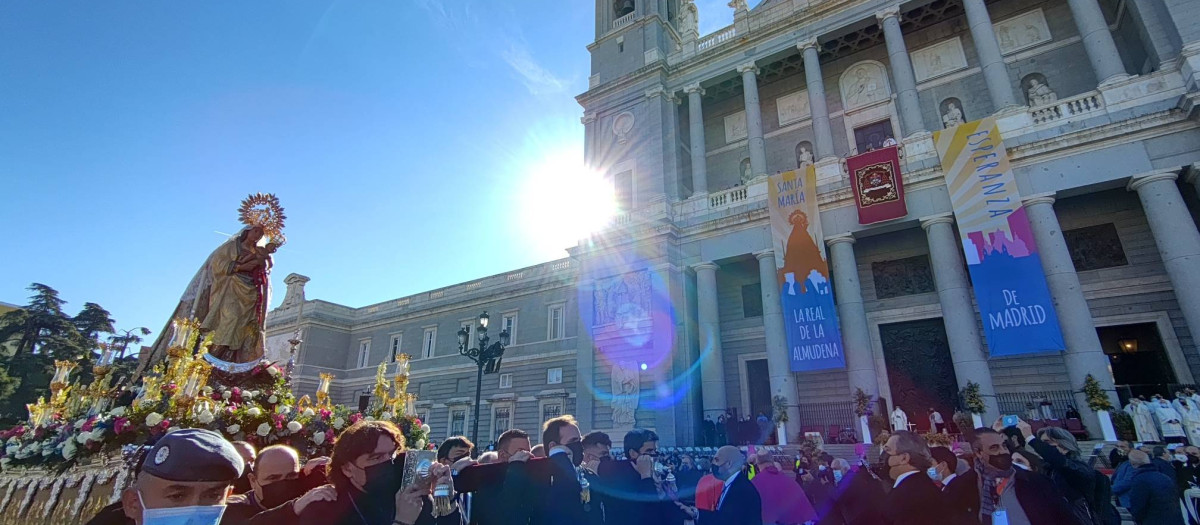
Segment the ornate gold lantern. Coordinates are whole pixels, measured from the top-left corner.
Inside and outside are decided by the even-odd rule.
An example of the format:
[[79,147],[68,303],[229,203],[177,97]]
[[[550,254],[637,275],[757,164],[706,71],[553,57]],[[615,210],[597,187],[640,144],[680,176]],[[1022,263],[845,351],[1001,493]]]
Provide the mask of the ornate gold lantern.
[[317,402],[317,406],[321,408],[331,408],[332,404],[330,400],[328,392],[334,375],[327,373],[319,373],[320,381],[316,394]]
[[56,393],[69,385],[70,373],[78,366],[76,362],[65,360],[55,360],[55,372],[50,383],[50,388],[53,393]]

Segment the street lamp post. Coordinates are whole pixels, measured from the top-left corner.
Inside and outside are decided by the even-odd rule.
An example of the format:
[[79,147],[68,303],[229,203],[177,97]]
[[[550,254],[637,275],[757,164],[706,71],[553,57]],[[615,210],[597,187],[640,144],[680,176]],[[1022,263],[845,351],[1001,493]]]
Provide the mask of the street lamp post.
[[[490,339],[487,334],[489,316],[485,310],[479,317],[477,344],[476,348],[470,348],[470,330],[466,327],[462,328],[457,332],[460,354],[472,360],[477,365],[477,378],[475,395],[474,414],[471,439],[473,443],[479,443],[478,432],[480,412],[482,376],[485,372],[489,374],[496,373],[500,367],[505,348],[509,343],[510,335],[506,328],[501,331],[496,342],[489,344]],[[476,447],[476,455],[480,447]]]

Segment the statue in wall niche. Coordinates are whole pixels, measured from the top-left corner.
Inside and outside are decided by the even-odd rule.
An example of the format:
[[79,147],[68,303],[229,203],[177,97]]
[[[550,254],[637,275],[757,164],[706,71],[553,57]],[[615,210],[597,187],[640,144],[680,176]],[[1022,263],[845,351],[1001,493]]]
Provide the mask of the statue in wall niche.
[[1029,82],[1029,87],[1027,93],[1028,98],[1031,106],[1040,106],[1050,104],[1056,102],[1057,98],[1057,94],[1046,84],[1041,83],[1037,78],[1031,78]]
[[613,364],[611,370],[612,404],[612,422],[614,427],[630,427],[635,424],[640,388],[640,379],[637,364],[632,362]]
[[752,166],[750,160],[747,158],[742,161],[740,165],[740,182],[742,185],[746,185],[753,179]]
[[798,154],[797,155],[798,159],[798,163],[800,167],[813,163],[814,155],[806,148],[808,147],[801,146]]
[[964,123],[962,112],[954,102],[950,102],[947,107],[947,111],[942,117],[944,128],[948,129],[960,125]]

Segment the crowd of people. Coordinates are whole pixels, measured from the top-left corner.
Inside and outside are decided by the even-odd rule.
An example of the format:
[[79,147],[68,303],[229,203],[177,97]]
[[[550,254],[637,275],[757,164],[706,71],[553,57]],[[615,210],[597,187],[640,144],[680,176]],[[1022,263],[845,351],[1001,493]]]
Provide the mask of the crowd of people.
[[701,433],[698,440],[700,446],[707,446],[714,447],[726,444],[743,445],[771,442],[774,438],[775,425],[766,413],[760,413],[753,418],[744,415],[740,417],[735,409],[730,408],[714,420],[709,414],[703,418]]
[[453,437],[439,444],[435,463],[419,466],[409,482],[406,477],[405,436],[387,421],[359,421],[337,436],[330,456],[303,460],[298,452],[284,445],[256,450],[247,443],[230,442],[211,430],[187,429],[172,431],[143,451],[119,500],[91,520],[89,525],[240,525],[244,524],[353,525],[655,525],[862,524],[1105,525],[1121,523],[1113,498],[1140,524],[1185,524],[1179,497],[1195,483],[1200,467],[1200,447],[1138,449],[1123,443],[1108,457],[1116,468],[1111,481],[1085,460],[1073,435],[1056,426],[1034,432],[1027,422],[970,431],[968,448],[930,447],[921,435],[905,430],[891,434],[877,457],[837,458],[820,451],[788,457],[771,453],[779,449],[720,447],[711,457],[689,454],[659,455],[658,436],[649,429],[632,429],[615,444],[603,431],[584,434],[569,414],[544,422],[537,448],[526,432],[515,428],[500,435],[493,449],[473,458],[474,444],[465,437]]

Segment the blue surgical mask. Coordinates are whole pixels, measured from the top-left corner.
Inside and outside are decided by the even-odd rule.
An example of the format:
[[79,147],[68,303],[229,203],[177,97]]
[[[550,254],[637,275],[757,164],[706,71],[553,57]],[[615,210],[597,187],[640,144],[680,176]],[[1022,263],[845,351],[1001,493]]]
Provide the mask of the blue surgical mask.
[[840,470],[835,470],[834,469],[833,474],[835,481],[836,482],[841,483],[839,482],[843,479],[844,473]]
[[[142,525],[218,525],[225,510],[226,505],[197,506],[166,508],[146,508],[142,501]],[[140,503],[143,499],[139,490],[138,495]]]
[[936,467],[930,467],[927,471],[927,475],[932,481],[939,482],[943,479],[942,478],[939,472]]

